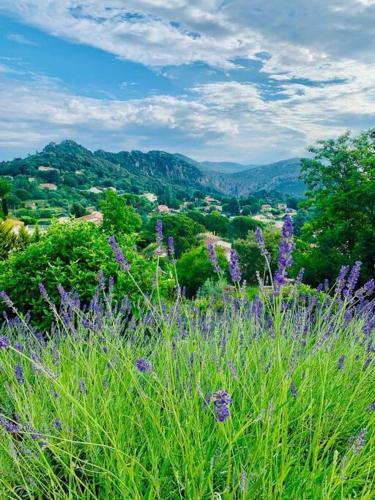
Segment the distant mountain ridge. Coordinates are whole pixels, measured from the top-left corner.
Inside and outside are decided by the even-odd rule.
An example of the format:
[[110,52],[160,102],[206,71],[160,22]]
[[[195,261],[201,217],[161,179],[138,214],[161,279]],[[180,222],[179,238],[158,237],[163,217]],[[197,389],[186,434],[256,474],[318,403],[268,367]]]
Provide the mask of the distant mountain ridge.
[[[123,151],[116,153],[99,150],[93,152],[71,140],[65,140],[58,144],[50,143],[43,150],[25,158],[20,158],[10,161],[0,162],[0,175],[41,177],[46,181],[68,186],[72,188],[86,189],[95,186],[100,188],[112,186],[132,192],[152,191],[158,194],[168,187],[183,190],[202,190],[206,192],[236,195],[242,195],[261,190],[277,190],[289,194],[303,194],[304,184],[299,180],[300,160],[296,158],[262,166],[244,165],[231,162],[198,162],[181,154],[173,154],[161,151],[150,151],[146,153],[139,151]],[[48,166],[57,170],[54,172],[41,172],[39,166]]]

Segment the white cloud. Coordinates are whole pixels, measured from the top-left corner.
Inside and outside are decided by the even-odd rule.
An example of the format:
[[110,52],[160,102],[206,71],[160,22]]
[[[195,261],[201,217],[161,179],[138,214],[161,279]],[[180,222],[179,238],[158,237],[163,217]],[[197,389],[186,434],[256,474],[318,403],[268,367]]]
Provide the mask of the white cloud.
[[16,33],[12,33],[7,36],[8,41],[9,40],[15,42],[19,44],[35,46],[39,45],[38,44],[32,40],[28,38],[22,34]]

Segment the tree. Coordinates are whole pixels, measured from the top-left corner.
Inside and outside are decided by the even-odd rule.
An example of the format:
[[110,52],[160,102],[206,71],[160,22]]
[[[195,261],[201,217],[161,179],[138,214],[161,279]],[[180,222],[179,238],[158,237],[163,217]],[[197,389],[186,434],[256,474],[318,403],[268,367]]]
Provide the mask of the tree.
[[0,190],[1,208],[1,212],[5,218],[8,214],[8,199],[10,192],[11,188],[9,183],[6,179],[0,178]]
[[314,208],[313,215],[302,231],[303,240],[309,244],[309,250],[297,256],[298,263],[306,269],[306,277],[312,284],[316,284],[326,277],[334,278],[342,265],[351,265],[358,260],[363,262],[362,275],[365,280],[372,278],[374,274],[375,222],[375,128],[353,137],[348,133],[335,140],[320,141],[309,150],[315,157],[302,160],[302,177],[307,187],[307,201],[306,206]]
[[80,203],[78,202],[74,202],[71,209],[71,213],[76,217],[78,218],[83,216],[86,214],[86,210],[84,206]]
[[162,220],[163,229],[163,233],[166,239],[171,235],[174,239],[174,244],[177,257],[182,253],[199,244],[197,235],[205,231],[205,227],[183,214],[179,214],[171,215],[167,214],[160,217],[154,217],[149,220],[142,234],[142,237],[147,244],[151,243],[155,241],[155,228],[157,219]]
[[107,233],[114,234],[130,234],[139,231],[142,225],[142,219],[133,207],[126,204],[126,201],[112,190],[107,190],[103,198],[100,203],[100,208],[103,214],[103,228]]
[[226,217],[221,215],[218,211],[215,211],[210,213],[210,214],[206,216],[206,221],[205,225],[208,230],[218,235],[222,236],[226,236],[228,229],[229,223],[229,219]]
[[[207,249],[205,246],[200,246],[194,248],[183,254],[177,263],[177,269],[180,285],[185,288],[187,294],[190,298],[195,295],[199,289],[208,279],[217,280],[219,276],[215,272],[212,264],[209,259]],[[225,273],[228,264],[221,249],[217,249],[216,253],[218,258],[219,264]]]
[[258,226],[264,226],[258,222],[250,217],[244,216],[237,216],[230,220],[227,235],[231,240],[242,239],[246,238],[249,231],[255,231]]

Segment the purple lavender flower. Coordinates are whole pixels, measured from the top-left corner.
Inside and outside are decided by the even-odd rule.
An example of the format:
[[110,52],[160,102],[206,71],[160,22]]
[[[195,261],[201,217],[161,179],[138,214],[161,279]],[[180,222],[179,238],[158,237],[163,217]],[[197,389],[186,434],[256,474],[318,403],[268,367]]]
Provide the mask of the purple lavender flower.
[[365,445],[366,441],[367,431],[368,433],[367,428],[362,428],[359,432],[353,441],[351,446],[351,450],[352,450],[354,454],[358,455],[363,449]]
[[8,348],[11,344],[11,343],[8,337],[4,336],[0,336],[0,349],[3,348]]
[[11,434],[15,434],[19,432],[20,430],[20,428],[18,424],[17,423],[10,420],[1,415],[0,416],[0,424],[4,429],[7,432]]
[[341,295],[341,293],[345,285],[345,279],[347,274],[349,270],[349,266],[342,266],[339,273],[338,277],[336,281],[336,293],[339,295]]
[[213,401],[215,408],[216,417],[219,422],[223,422],[229,418],[230,418],[230,413],[229,406],[232,402],[232,399],[228,393],[224,389],[220,389],[214,393],[211,397],[211,401]]
[[275,274],[274,281],[274,294],[279,295],[280,287],[287,282],[287,271],[293,264],[292,253],[295,247],[293,240],[293,222],[291,216],[285,216],[284,223],[282,229],[282,238],[279,247],[278,264],[278,268]]
[[60,419],[56,418],[53,422],[54,427],[59,430],[62,430],[62,423]]
[[294,399],[296,399],[298,395],[298,391],[297,390],[296,385],[293,381],[290,387],[290,391]]
[[170,257],[173,263],[175,263],[176,262],[175,257],[175,253],[174,240],[173,236],[169,236],[168,239],[168,249]]
[[139,371],[144,373],[145,372],[151,372],[152,370],[152,366],[150,362],[143,358],[139,358],[136,362],[136,366]]
[[230,258],[229,269],[231,278],[234,283],[239,283],[241,280],[241,272],[239,267],[238,258],[236,251],[233,249],[231,249],[230,254]]
[[363,368],[365,371],[371,363],[372,361],[372,357],[370,356],[365,360]]
[[341,369],[343,368],[346,357],[347,356],[343,355],[339,358],[338,363],[338,369],[342,370]]
[[4,291],[0,291],[0,298],[9,308],[13,308],[14,306],[14,305],[7,293]]
[[44,301],[48,302],[49,301],[49,297],[46,289],[43,283],[39,283],[39,287],[40,293]]
[[25,382],[24,374],[22,366],[18,364],[16,364],[15,369],[15,376],[18,384],[23,385]]
[[87,392],[87,388],[84,380],[82,378],[79,383],[79,389],[81,394],[86,394]]
[[116,260],[120,266],[122,270],[127,271],[131,270],[130,269],[130,265],[127,261],[115,238],[116,237],[112,236],[108,240],[114,253]]
[[351,271],[347,280],[346,288],[343,292],[343,295],[349,297],[351,296],[354,289],[358,281],[360,273],[361,265],[362,265],[361,261],[356,261],[354,265],[351,270]]
[[20,343],[18,342],[14,344],[14,348],[19,352],[22,353],[24,350],[24,346]]
[[369,406],[367,410],[368,412],[372,412],[374,411],[375,413],[375,401],[373,401]]
[[220,273],[221,271],[218,260],[213,243],[212,244],[211,242],[207,244],[207,247],[209,259],[212,265],[214,270],[216,273]]
[[156,232],[156,242],[159,247],[161,247],[163,239],[163,225],[161,220],[159,218],[156,222],[155,230]]
[[261,255],[265,257],[269,257],[269,253],[266,248],[265,243],[263,236],[263,234],[261,228],[257,227],[256,231],[255,232],[255,238],[258,248],[260,251]]

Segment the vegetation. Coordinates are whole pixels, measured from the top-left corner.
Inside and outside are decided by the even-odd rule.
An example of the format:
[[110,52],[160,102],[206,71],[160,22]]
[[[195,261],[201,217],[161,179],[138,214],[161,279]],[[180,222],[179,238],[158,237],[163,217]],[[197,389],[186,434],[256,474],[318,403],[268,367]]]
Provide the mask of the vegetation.
[[[75,295],[63,291],[59,310],[54,306],[43,284],[40,289],[45,305],[55,317],[55,324],[49,334],[39,334],[21,317],[6,320],[0,335],[1,382],[0,389],[0,492],[4,498],[255,498],[372,498],[375,492],[373,459],[375,406],[373,391],[374,363],[370,354],[374,348],[373,295],[375,286],[373,280],[357,290],[358,266],[353,267],[346,280],[342,271],[334,289],[313,292],[308,301],[299,280],[292,286],[286,284],[287,272],[291,265],[292,225],[289,218],[284,225],[272,293],[261,285],[258,296],[250,302],[241,284],[234,252],[231,256],[230,274],[234,282],[234,292],[224,291],[221,309],[210,307],[201,312],[196,303],[187,301],[178,293],[174,301],[166,303],[161,299],[159,278],[153,283],[155,292],[144,302],[137,320],[127,299],[120,309],[112,302],[112,288],[100,277],[90,308],[81,308]],[[55,228],[58,243],[47,241],[52,248],[72,234],[77,245],[78,227],[92,246],[101,237],[98,228],[86,224]],[[125,280],[132,276],[135,255],[124,254],[114,239],[110,241]],[[4,291],[1,296],[11,315],[17,311]],[[268,259],[262,234],[256,233],[260,252]],[[209,255],[214,271],[217,267],[218,256],[211,249]],[[157,226],[157,244],[162,244],[161,223]],[[81,272],[78,265],[72,274]],[[62,230],[68,233],[59,239]]]

